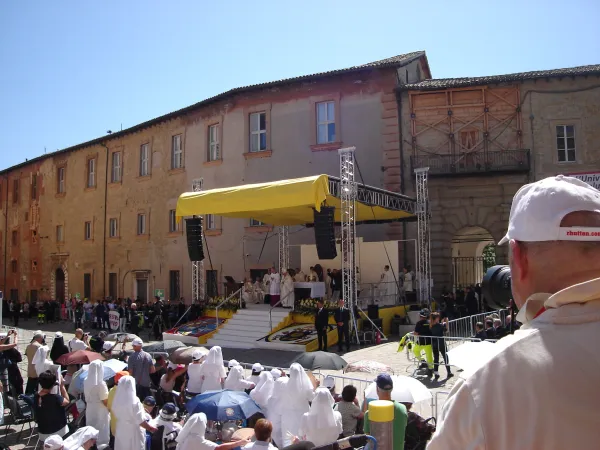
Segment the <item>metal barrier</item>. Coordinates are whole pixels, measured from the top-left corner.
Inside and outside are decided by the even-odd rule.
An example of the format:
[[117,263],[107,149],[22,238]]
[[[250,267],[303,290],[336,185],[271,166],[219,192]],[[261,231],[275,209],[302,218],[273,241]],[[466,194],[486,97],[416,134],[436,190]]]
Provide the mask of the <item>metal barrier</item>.
[[497,314],[502,321],[504,326],[508,310],[498,310],[492,312],[482,313],[448,321],[448,335],[455,337],[473,337],[476,333],[475,326],[477,322],[485,323],[485,319],[493,314]]

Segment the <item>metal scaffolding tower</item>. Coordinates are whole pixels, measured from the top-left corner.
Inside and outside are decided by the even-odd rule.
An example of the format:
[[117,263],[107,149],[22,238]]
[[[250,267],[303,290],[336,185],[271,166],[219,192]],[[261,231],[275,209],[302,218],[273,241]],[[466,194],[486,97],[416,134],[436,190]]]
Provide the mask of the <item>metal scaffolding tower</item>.
[[277,269],[281,274],[281,271],[289,269],[289,243],[288,239],[289,231],[289,226],[279,226],[278,229],[279,260],[279,266]]
[[419,295],[419,303],[429,305],[431,301],[431,266],[430,243],[430,214],[428,192],[428,167],[415,169],[416,179],[417,216],[418,222],[417,250],[418,254],[417,269],[416,276],[418,277]]
[[[192,261],[192,303],[198,302],[200,300],[204,300],[205,296],[204,268],[203,261]],[[192,188],[193,192],[199,192],[203,190],[203,178],[193,179]],[[202,237],[204,236],[202,232]]]
[[355,250],[356,226],[356,210],[357,186],[355,182],[355,160],[354,156],[355,146],[338,150],[340,157],[340,194],[341,204],[340,219],[341,225],[342,279],[342,298],[344,299],[345,305],[350,310],[351,322],[351,332],[357,343],[359,343],[358,330],[356,323],[356,318],[354,312],[357,299],[356,271]]

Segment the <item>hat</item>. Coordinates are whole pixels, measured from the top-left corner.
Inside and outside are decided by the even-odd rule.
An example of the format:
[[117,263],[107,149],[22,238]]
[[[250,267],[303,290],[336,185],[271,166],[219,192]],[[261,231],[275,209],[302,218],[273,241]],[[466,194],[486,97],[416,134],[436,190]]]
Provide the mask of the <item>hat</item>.
[[252,367],[252,371],[255,372],[261,372],[265,369],[264,368],[260,363],[254,363]]
[[326,376],[323,383],[324,387],[325,387],[330,390],[334,388],[335,386],[335,379],[331,376]]
[[7,337],[7,333],[5,332],[0,332],[0,339],[5,339]]
[[169,362],[167,366],[168,369],[176,370],[178,367],[178,365],[172,362]]
[[234,359],[233,359],[228,362],[228,368],[231,369],[232,367],[240,365],[238,361]]
[[134,339],[133,338],[132,345],[135,346],[142,346],[143,344],[143,340],[138,337]]
[[161,410],[159,414],[161,418],[165,420],[170,421],[174,420],[177,416],[178,409],[175,405],[174,403],[165,403]]
[[103,350],[106,351],[111,350],[113,348],[113,344],[112,346],[111,342],[104,342],[103,345]]
[[391,391],[393,388],[393,381],[390,375],[385,373],[378,375],[375,381],[378,389],[385,391]]
[[125,376],[129,376],[129,372],[127,371],[120,371],[115,374],[114,379],[115,383],[118,383],[121,378]]
[[55,338],[59,338],[63,337],[63,336],[62,332],[58,331],[55,334]]
[[47,450],[59,450],[63,448],[63,438],[58,435],[51,435],[44,440],[44,449]]
[[148,396],[144,398],[143,403],[145,405],[154,407],[155,405],[156,407],[156,401],[154,397],[152,396]]
[[419,316],[425,318],[430,316],[430,312],[427,308],[423,308],[419,313]]
[[199,361],[204,356],[204,352],[200,349],[197,349],[193,351],[192,356],[192,360],[195,361]]
[[503,244],[512,239],[524,242],[563,241],[567,240],[576,241],[600,241],[600,228],[564,227],[560,226],[562,219],[571,212],[584,211],[600,213],[600,191],[576,178],[562,175],[552,176],[521,187],[514,196],[511,208],[507,234],[500,240],[499,244]]
[[281,371],[279,369],[275,368],[274,367],[271,371],[271,374],[274,380],[275,380],[281,377]]

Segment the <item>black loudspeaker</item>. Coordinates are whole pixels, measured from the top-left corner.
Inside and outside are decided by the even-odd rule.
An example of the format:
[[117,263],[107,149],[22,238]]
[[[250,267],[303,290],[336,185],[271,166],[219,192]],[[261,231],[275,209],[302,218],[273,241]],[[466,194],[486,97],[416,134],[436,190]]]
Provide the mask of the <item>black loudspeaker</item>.
[[186,219],[186,233],[188,249],[188,253],[190,261],[204,261],[203,242],[203,227],[202,218],[192,218],[190,219]]
[[372,320],[374,320],[379,319],[379,305],[368,305],[368,317]]
[[320,212],[314,211],[314,230],[317,253],[320,260],[329,260],[337,258],[337,252],[335,236],[335,221],[334,217],[335,207],[322,207]]

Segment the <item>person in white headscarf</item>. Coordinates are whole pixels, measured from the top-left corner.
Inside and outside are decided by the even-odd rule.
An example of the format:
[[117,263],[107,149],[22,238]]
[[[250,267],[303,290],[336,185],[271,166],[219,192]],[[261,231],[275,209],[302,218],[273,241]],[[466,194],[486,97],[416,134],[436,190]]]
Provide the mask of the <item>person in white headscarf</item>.
[[81,428],[76,431],[68,438],[64,440],[64,450],[88,450],[93,447],[96,443],[98,438],[99,432],[98,430],[91,426],[86,426]]
[[268,402],[273,393],[274,383],[273,377],[270,372],[262,371],[258,378],[258,382],[256,386],[250,393],[250,397],[258,404],[268,418],[267,406],[268,408]]
[[273,428],[272,437],[277,447],[282,448],[284,447],[284,431],[282,425],[282,416],[285,405],[283,400],[285,396],[289,379],[288,377],[281,377],[274,381],[271,397],[267,401],[267,418],[271,421]]
[[270,372],[274,380],[275,380],[279,379],[282,375],[281,369],[273,368]]
[[176,439],[177,445],[176,450],[232,450],[237,447],[242,447],[250,442],[247,440],[239,440],[219,445],[205,438],[207,422],[207,416],[203,413],[197,413],[190,416],[186,421],[181,431]]
[[226,373],[224,365],[221,347],[215,346],[210,349],[205,361],[202,365],[200,371],[202,378],[202,382],[201,393],[213,390],[221,390],[224,380],[226,377]]
[[146,442],[146,437],[144,429],[153,434],[157,429],[146,422],[144,407],[136,395],[135,381],[133,377],[129,376],[124,376],[119,381],[112,407],[112,412],[116,415],[117,421],[116,425],[115,442],[113,448],[117,450],[144,450]]
[[230,361],[229,359],[227,366],[229,370],[236,366],[240,366],[240,364],[237,360],[233,359],[231,359]]
[[224,389],[227,389],[235,391],[245,391],[254,388],[255,384],[249,381],[245,380],[243,367],[239,365],[232,367],[224,383]]
[[313,442],[318,447],[335,442],[343,430],[341,413],[333,410],[335,402],[327,388],[317,388],[315,396],[311,404],[309,412],[305,413],[302,417],[300,424],[298,437],[302,440]]
[[98,430],[97,447],[100,450],[108,446],[110,439],[110,414],[107,407],[108,401],[108,389],[104,379],[104,367],[103,362],[99,360],[90,362],[87,377],[84,381],[84,392],[86,404],[86,424],[93,427]]
[[282,269],[283,278],[281,282],[281,292],[282,306],[286,308],[291,308],[293,309],[295,301],[294,287],[294,283],[293,279],[289,273],[287,269]]
[[[53,394],[59,394],[60,392],[59,386],[62,382],[62,377],[59,370],[60,366],[53,365],[53,361],[47,359],[49,352],[49,347],[45,345],[38,348],[33,358],[32,363],[33,364],[38,377],[43,373],[48,370],[49,370],[56,374],[58,383],[58,385],[53,388],[50,393]],[[38,391],[42,389],[39,387]]]
[[293,363],[290,368],[289,382],[283,395],[279,400],[281,403],[281,426],[283,433],[283,441],[282,446],[285,447],[293,443],[293,437],[299,435],[299,430],[300,424],[303,414],[309,411],[309,403],[314,399],[314,387],[310,379],[301,365],[297,363]]

